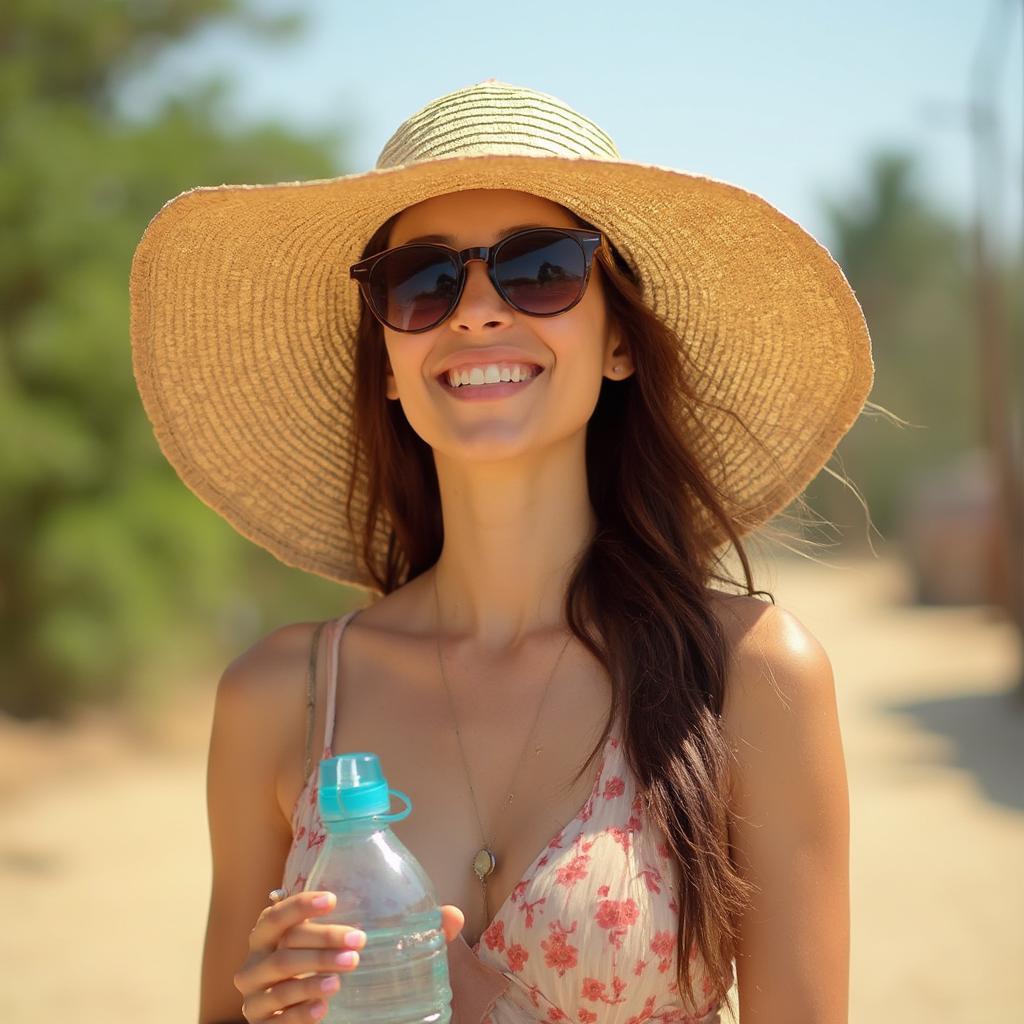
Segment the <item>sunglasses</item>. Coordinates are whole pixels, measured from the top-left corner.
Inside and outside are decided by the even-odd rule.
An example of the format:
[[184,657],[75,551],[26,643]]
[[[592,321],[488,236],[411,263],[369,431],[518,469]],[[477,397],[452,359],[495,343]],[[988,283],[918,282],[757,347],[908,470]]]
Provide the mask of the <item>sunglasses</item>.
[[570,310],[585,294],[595,252],[603,239],[598,230],[559,228],[530,228],[510,234],[491,247],[471,247],[459,251],[438,243],[411,243],[392,248],[351,265],[349,276],[357,281],[368,308],[381,323],[395,331],[417,333],[435,328],[454,312],[462,295],[466,278],[466,264],[471,260],[485,261],[489,278],[500,296],[513,308],[531,316],[554,316]]

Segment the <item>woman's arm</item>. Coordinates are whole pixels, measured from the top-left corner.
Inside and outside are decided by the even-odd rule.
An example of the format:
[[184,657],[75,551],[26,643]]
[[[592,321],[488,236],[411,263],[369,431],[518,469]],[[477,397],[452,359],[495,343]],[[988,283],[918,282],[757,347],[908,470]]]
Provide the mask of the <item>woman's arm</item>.
[[759,889],[741,923],[736,967],[742,1024],[847,1024],[849,991],[849,801],[832,666],[820,644],[792,614],[772,605],[744,603],[743,622],[734,633],[724,724],[737,758],[733,771],[732,805],[736,818],[730,833],[738,868]]
[[249,955],[248,939],[272,888],[278,888],[292,837],[276,796],[282,758],[302,759],[301,738],[304,732],[304,689],[309,645],[315,625],[303,623],[283,627],[265,636],[226,668],[218,683],[208,759],[207,799],[212,861],[212,887],[202,964],[199,1024],[245,1023],[241,1011],[242,997],[232,980]]

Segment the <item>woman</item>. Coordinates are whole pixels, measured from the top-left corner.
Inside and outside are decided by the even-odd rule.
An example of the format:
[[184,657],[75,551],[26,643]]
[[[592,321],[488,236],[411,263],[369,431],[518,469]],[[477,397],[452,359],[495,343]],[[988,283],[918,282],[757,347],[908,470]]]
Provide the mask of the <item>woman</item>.
[[[760,198],[719,181],[622,161],[604,131],[553,97],[491,80],[437,99],[399,126],[372,172],[324,182],[193,190],[164,207],[139,246],[132,272],[133,343],[139,388],[163,449],[189,486],[242,532],[289,564],[368,590],[371,603],[327,623],[277,628],[229,665],[218,686],[207,776],[214,880],[204,956],[200,1021],[316,1021],[357,963],[361,932],[317,923],[331,897],[302,889],[322,835],[315,809],[316,760],[300,753],[322,736],[321,757],[352,749],[378,752],[392,786],[409,794],[416,813],[392,827],[432,877],[442,903],[457,1022],[717,1022],[735,977],[743,1020],[771,1024],[846,1021],[848,973],[848,799],[832,672],[823,648],[792,615],[757,596],[740,538],[796,498],[861,411],[872,377],[867,328],[841,271],[812,238]],[[730,546],[741,562],[744,594],[731,594],[721,556]],[[304,697],[310,657],[316,659],[311,699]]]

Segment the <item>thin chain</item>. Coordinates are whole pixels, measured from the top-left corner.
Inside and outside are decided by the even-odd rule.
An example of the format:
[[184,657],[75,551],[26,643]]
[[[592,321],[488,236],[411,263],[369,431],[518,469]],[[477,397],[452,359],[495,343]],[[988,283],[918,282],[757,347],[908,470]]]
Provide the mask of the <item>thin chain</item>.
[[[462,758],[467,781],[471,794],[474,810],[485,849],[491,849],[484,832],[473,787],[450,688],[444,667],[440,638],[440,609],[436,571],[436,567],[432,575],[436,607],[435,629],[439,664],[449,703],[450,711]],[[560,650],[549,675],[530,730],[511,781],[515,781],[522,766],[523,757],[534,733],[556,669],[572,635],[570,632]],[[490,920],[490,912],[487,900],[487,890],[486,875],[480,877],[483,890],[485,920]],[[506,802],[506,809],[511,803],[515,794],[510,789]],[[492,860],[494,855],[491,850]]]

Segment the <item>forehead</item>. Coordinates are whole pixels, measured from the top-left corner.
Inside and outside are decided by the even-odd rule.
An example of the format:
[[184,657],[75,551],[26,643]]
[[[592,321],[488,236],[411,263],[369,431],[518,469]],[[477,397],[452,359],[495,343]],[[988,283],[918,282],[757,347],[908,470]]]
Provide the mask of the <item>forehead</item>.
[[391,230],[389,244],[394,246],[424,235],[441,235],[450,237],[454,245],[486,245],[509,233],[510,229],[529,224],[534,225],[574,227],[576,222],[567,210],[553,201],[528,193],[510,190],[476,189],[439,195],[408,207],[397,216]]

